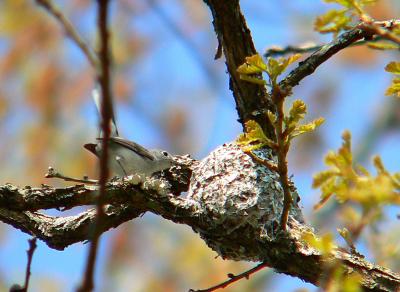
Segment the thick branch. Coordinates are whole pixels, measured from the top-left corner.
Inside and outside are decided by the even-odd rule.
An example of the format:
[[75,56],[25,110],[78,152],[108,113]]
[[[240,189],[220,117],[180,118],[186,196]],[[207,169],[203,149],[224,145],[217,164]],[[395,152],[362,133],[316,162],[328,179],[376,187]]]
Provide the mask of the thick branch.
[[227,69],[230,77],[230,88],[233,92],[240,121],[244,127],[245,121],[252,120],[258,121],[269,138],[274,139],[274,134],[273,127],[265,116],[265,112],[269,110],[275,113],[275,109],[264,87],[241,80],[239,75],[236,70],[239,66],[245,62],[245,57],[256,54],[250,31],[247,26],[245,19],[240,9],[239,0],[205,0],[204,2],[208,5],[212,13],[214,29],[218,39],[219,44],[222,48],[225,56]]
[[[107,185],[106,194],[107,205],[105,209],[105,217],[101,228],[102,232],[135,218],[146,212],[152,212],[176,223],[186,224],[199,234],[203,240],[223,258],[234,260],[261,261],[277,271],[297,277],[313,284],[318,285],[328,259],[309,246],[301,239],[304,232],[314,232],[302,222],[301,210],[296,204],[291,208],[287,232],[280,232],[278,224],[282,209],[283,194],[281,186],[276,183],[279,175],[266,167],[255,162],[235,144],[227,144],[214,151],[200,163],[194,166],[189,191],[186,197],[180,197],[172,194],[171,187],[165,180],[149,179],[140,184],[124,181],[115,181]],[[35,210],[39,207],[28,207],[28,203],[51,206],[50,200],[55,200],[52,204],[59,206],[70,198],[73,203],[67,203],[67,206],[95,202],[94,186],[68,188],[64,190],[65,198],[59,201],[55,195],[62,193],[59,189],[46,187],[36,189],[28,196],[21,195],[28,189],[20,189],[6,185],[1,188],[0,220],[42,240],[51,247],[60,250],[74,243],[90,239],[96,210],[91,209],[76,216],[62,217],[53,217],[21,209]],[[357,271],[362,275],[362,285],[366,290],[381,291],[395,291],[400,285],[400,275],[370,263],[356,255],[337,249],[331,255],[331,260],[337,260],[348,274]],[[271,153],[256,150],[254,154],[263,159],[273,160]],[[13,202],[18,202],[18,207],[13,209]],[[15,195],[19,199],[5,199]],[[79,190],[75,195],[72,190]],[[81,202],[77,197],[83,197]]]

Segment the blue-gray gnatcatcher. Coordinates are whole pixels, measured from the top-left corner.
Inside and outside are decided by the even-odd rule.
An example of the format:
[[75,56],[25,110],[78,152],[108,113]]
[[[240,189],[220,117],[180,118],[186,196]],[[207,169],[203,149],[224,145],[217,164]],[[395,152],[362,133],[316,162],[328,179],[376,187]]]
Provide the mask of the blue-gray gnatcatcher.
[[[170,168],[174,163],[171,155],[165,151],[156,149],[152,150],[148,150],[135,142],[119,137],[117,128],[115,122],[114,115],[112,115],[111,132],[109,142],[109,160],[108,162],[109,168],[113,174],[120,176],[125,176],[135,174],[142,174],[146,176],[150,176],[154,173]],[[97,143],[89,143],[84,145],[84,148],[99,157],[102,150],[102,135],[101,133]],[[99,93],[97,89],[93,89],[92,95],[98,111],[101,113],[100,104]]]

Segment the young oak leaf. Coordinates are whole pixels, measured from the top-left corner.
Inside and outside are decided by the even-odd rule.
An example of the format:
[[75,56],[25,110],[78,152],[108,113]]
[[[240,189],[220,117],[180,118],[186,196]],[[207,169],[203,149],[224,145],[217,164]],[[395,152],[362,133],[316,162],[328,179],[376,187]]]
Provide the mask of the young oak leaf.
[[329,3],[336,3],[346,8],[355,12],[359,15],[364,14],[364,11],[361,9],[365,6],[374,4],[379,0],[324,0],[324,2]]
[[400,77],[393,79],[391,84],[390,85],[387,89],[385,93],[386,96],[395,96],[400,97]]
[[321,188],[321,201],[313,208],[319,208],[334,194],[340,203],[348,201],[356,202],[362,206],[364,210],[368,210],[375,207],[378,213],[381,207],[389,204],[396,205],[400,205],[400,199],[399,193],[400,187],[400,174],[391,174],[387,171],[379,157],[374,157],[374,165],[377,171],[377,176],[370,175],[368,171],[361,167],[353,166],[353,159],[351,151],[351,137],[350,133],[346,131],[342,136],[343,142],[337,153],[330,151],[325,158],[325,162],[330,168],[314,175],[313,188]]
[[259,54],[256,54],[245,58],[245,63],[239,66],[237,70],[238,73],[243,74],[252,74],[261,73],[266,71],[267,67],[262,58]]
[[291,134],[290,135],[290,139],[292,139],[297,136],[305,133],[313,131],[318,127],[323,124],[324,120],[325,122],[324,118],[320,117],[321,118],[318,118],[309,123],[303,125],[297,126],[295,128]]
[[287,58],[280,58],[276,59],[269,57],[267,60],[267,66],[266,71],[270,79],[273,84],[276,83],[277,77],[283,73],[287,68],[288,66],[298,60],[301,56],[301,54],[295,54]]
[[317,17],[314,23],[314,29],[322,33],[338,33],[342,30],[346,30],[351,28],[350,23],[352,19],[346,15],[347,9],[343,10],[330,10],[326,13]]
[[336,246],[333,237],[334,236],[330,233],[325,234],[321,237],[318,237],[310,232],[305,232],[301,235],[301,239],[307,243],[312,247],[319,251],[322,255],[327,256],[331,253]]
[[237,144],[242,147],[243,151],[247,152],[249,151],[256,150],[264,146],[268,146],[272,148],[276,147],[276,143],[267,137],[265,135],[262,129],[258,123],[252,120],[248,120],[245,124],[246,133],[240,134],[236,141]]
[[400,75],[400,62],[390,62],[390,63],[386,65],[385,70],[386,71],[390,73],[397,74],[395,75]]
[[284,118],[285,127],[288,134],[290,134],[296,127],[299,121],[303,119],[307,111],[306,104],[301,100],[295,100],[293,103],[291,108],[289,112],[289,115]]
[[383,41],[384,42],[368,43],[367,45],[369,48],[377,50],[398,50],[400,49],[399,45],[395,44],[391,42],[387,42]]

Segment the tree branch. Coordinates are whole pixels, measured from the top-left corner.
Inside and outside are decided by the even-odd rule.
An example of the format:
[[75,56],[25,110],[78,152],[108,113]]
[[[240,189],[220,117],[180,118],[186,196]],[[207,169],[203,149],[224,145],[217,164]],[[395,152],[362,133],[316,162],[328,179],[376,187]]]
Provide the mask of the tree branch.
[[[301,80],[310,75],[323,63],[339,51],[362,39],[372,39],[376,32],[370,29],[366,29],[365,24],[361,22],[361,24],[337,37],[334,41],[321,47],[318,51],[315,52],[305,60],[299,63],[298,67],[289,73],[279,84],[282,89],[289,89],[299,84]],[[378,25],[384,27],[391,25],[397,25],[397,20],[395,21],[380,21],[374,22],[374,25]],[[379,33],[378,37],[383,37],[383,35]]]
[[239,0],[204,0],[212,12],[214,29],[218,39],[219,46],[222,46],[223,51],[226,60],[226,64],[230,79],[230,87],[234,96],[239,117],[239,121],[244,127],[244,123],[249,120],[255,120],[262,127],[268,138],[273,139],[275,138],[273,127],[269,120],[265,118],[265,113],[269,110],[275,113],[275,109],[265,88],[259,85],[254,84],[241,80],[237,70],[238,67],[245,62],[245,57],[256,54],[250,31],[247,26],[245,19],[240,9]]
[[[254,161],[235,144],[227,144],[215,150],[201,162],[193,165],[193,172],[187,197],[180,197],[172,194],[174,190],[170,183],[164,179],[149,178],[142,182],[116,181],[107,184],[106,195],[105,217],[101,228],[101,233],[135,218],[146,212],[151,212],[174,222],[187,225],[200,235],[207,245],[225,259],[263,262],[278,272],[294,276],[318,286],[324,271],[324,265],[330,260],[338,261],[346,273],[359,272],[362,277],[361,283],[365,290],[382,291],[396,291],[400,286],[400,275],[370,263],[358,255],[349,253],[339,248],[335,249],[328,259],[301,239],[305,232],[314,232],[303,221],[300,208],[295,203],[290,211],[287,232],[280,231],[279,222],[282,210],[283,192],[281,187],[277,182],[279,174]],[[54,217],[42,214],[37,211],[32,212],[23,209],[37,210],[41,206],[51,206],[50,200],[54,200],[53,205],[60,206],[62,200],[55,198],[63,191],[46,186],[40,189],[31,188],[29,195],[25,193],[29,188],[20,189],[14,186],[7,185],[0,188],[0,220],[42,240],[50,247],[60,250],[74,243],[90,239],[90,235],[96,215],[95,209],[90,209],[76,216],[62,217]],[[63,202],[67,202],[69,197],[72,203],[66,203],[67,206],[95,202],[93,186],[77,186],[65,189]],[[263,159],[271,159],[271,151],[254,150],[255,154]],[[18,199],[5,199],[16,195]],[[13,207],[13,202],[18,202],[17,207]],[[29,204],[38,204],[38,206],[29,206]],[[74,189],[79,192],[73,194]]]

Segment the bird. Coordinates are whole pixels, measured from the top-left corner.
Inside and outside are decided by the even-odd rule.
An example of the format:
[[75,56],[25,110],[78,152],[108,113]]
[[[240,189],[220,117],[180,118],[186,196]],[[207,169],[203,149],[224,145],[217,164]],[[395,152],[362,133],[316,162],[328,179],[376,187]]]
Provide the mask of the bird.
[[[110,136],[108,140],[108,167],[112,174],[122,177],[135,174],[150,176],[155,173],[170,168],[174,163],[173,156],[166,151],[157,149],[153,149],[149,150],[135,142],[134,142],[121,137],[120,138],[113,111],[110,123]],[[100,132],[100,137],[96,139],[96,143],[86,143],[83,147],[90,152],[100,158],[102,151],[103,134]],[[101,117],[101,113],[100,96],[98,88],[92,90],[92,96],[98,112]]]

